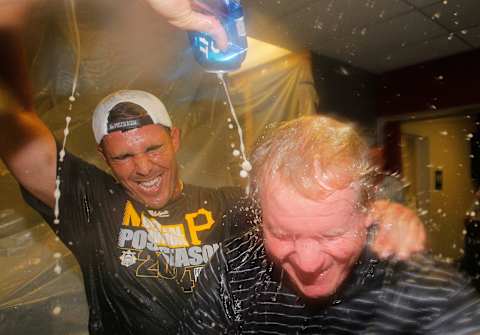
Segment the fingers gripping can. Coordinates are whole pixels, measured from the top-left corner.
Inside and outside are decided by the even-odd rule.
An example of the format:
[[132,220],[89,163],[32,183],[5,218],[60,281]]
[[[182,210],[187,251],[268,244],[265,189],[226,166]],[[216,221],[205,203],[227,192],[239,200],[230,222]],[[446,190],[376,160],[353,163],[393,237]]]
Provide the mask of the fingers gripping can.
[[197,10],[205,14],[214,16],[219,20],[226,32],[228,40],[228,47],[224,50],[217,49],[213,39],[208,33],[200,32],[190,32],[188,33],[194,56],[197,62],[208,72],[228,72],[236,70],[240,67],[245,58],[248,47],[245,26],[243,9],[239,0],[197,0],[193,2]]

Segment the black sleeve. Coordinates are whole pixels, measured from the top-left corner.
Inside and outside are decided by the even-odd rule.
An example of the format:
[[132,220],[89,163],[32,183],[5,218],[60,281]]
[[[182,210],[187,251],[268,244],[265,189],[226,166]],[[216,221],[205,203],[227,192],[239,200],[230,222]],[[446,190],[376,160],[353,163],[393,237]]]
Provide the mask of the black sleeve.
[[54,224],[54,209],[49,207],[25,189],[21,188],[22,194],[26,202],[41,215],[54,231],[67,246],[72,247],[85,238],[89,231],[90,215],[92,208],[92,196],[95,192],[99,197],[108,190],[105,181],[110,176],[96,167],[67,152],[63,161],[57,163],[60,183],[59,216],[59,224]]
[[196,288],[184,311],[179,327],[178,334],[195,334],[210,335],[226,334],[232,330],[233,310],[233,299],[229,288],[226,269],[227,265],[222,246],[212,257],[210,261],[200,273]]

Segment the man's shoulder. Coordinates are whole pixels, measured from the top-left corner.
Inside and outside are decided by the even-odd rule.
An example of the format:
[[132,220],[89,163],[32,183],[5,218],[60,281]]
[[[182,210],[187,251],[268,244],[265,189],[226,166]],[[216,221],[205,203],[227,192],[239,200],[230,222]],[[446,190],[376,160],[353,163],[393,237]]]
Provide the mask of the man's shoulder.
[[465,278],[456,268],[453,263],[443,258],[427,253],[419,253],[414,255],[408,260],[403,262],[404,264],[404,271],[411,271],[420,274],[424,276],[432,276],[448,278]]
[[64,194],[70,194],[72,200],[81,196],[94,201],[99,201],[94,199],[110,198],[115,195],[125,195],[125,191],[119,182],[117,182],[113,176],[92,163],[71,153],[67,152],[64,158],[63,162],[59,162],[58,170],[60,179],[60,186],[61,192],[64,196],[60,198],[62,202],[66,199]]
[[229,266],[229,269],[233,270],[247,266],[251,266],[255,263],[261,263],[265,257],[265,251],[262,238],[258,227],[253,227],[242,235],[225,241],[222,244],[222,251]]
[[[391,276],[392,281],[385,284],[379,297],[382,311],[382,318],[386,318],[384,324],[390,324],[396,320],[416,323],[416,327],[423,333],[434,334],[465,334],[478,329],[478,323],[473,320],[478,320],[480,308],[479,304],[480,298],[474,287],[470,284],[470,280],[465,277],[456,270],[453,265],[441,259],[424,254],[416,255],[409,260],[395,263]],[[468,328],[470,332],[465,332]]]
[[242,197],[242,189],[239,187],[229,186],[225,186],[216,188],[210,187],[200,186],[192,184],[186,183],[184,186],[184,193],[192,195],[199,194],[222,195],[228,197],[239,199]]
[[104,177],[108,180],[114,181],[113,176],[103,170],[96,165],[68,151],[66,151],[65,155],[62,161],[58,162],[59,167],[59,171],[63,177],[67,177],[74,174],[79,174],[87,176],[91,176],[92,175]]
[[452,264],[441,258],[428,254],[423,253],[415,255],[408,260],[399,262],[395,264],[395,269],[393,273],[397,287],[406,287],[421,294],[421,292],[429,292],[428,295],[432,296],[434,291],[442,292],[441,295],[446,298],[446,289],[452,293],[470,285],[470,280],[457,270]]
[[227,187],[213,188],[200,186],[189,184],[184,184],[183,193],[190,203],[215,208],[224,214],[228,214],[225,211],[229,209],[233,211],[237,208],[244,208],[247,198],[245,198],[241,188],[235,187]]

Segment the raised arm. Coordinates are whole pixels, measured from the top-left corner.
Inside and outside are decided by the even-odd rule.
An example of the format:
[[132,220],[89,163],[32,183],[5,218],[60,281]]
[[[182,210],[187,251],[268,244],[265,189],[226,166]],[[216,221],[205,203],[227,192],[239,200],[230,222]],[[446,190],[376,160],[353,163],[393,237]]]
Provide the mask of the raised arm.
[[13,175],[21,185],[49,206],[53,207],[54,203],[55,176],[56,166],[56,146],[54,138],[50,131],[34,111],[33,106],[31,88],[25,54],[22,42],[22,24],[30,2],[26,0],[16,1],[0,0],[0,91],[0,134],[0,157]]

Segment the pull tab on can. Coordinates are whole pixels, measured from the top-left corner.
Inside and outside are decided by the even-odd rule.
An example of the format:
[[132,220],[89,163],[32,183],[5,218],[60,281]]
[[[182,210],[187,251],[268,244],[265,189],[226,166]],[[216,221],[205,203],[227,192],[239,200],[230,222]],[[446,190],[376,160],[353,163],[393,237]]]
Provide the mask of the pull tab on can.
[[228,45],[226,49],[222,51],[216,48],[214,40],[209,34],[202,32],[190,32],[188,33],[194,56],[197,62],[208,72],[229,72],[239,69],[246,56],[247,48],[247,38],[246,34],[243,10],[239,0],[198,0],[194,2],[196,5],[196,10],[200,11],[208,15],[214,16],[219,20],[226,32],[228,40]]

